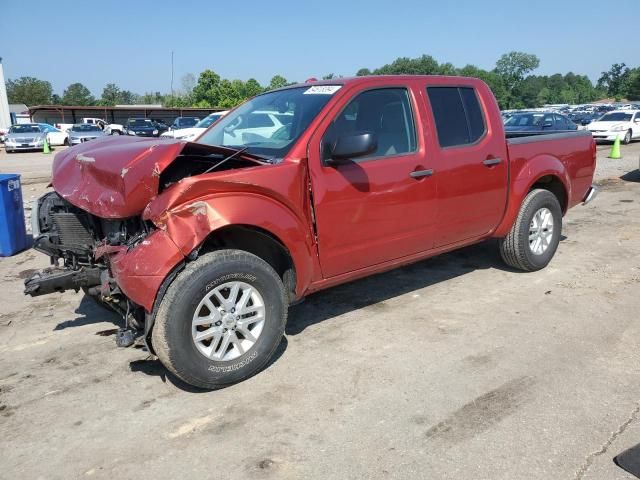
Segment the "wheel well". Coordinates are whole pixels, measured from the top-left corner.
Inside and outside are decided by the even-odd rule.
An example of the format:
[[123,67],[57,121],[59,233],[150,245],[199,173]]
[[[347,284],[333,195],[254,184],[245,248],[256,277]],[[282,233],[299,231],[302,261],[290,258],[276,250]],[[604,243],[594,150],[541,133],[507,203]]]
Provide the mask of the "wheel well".
[[281,278],[291,301],[295,299],[296,276],[294,263],[289,252],[280,240],[268,232],[257,227],[242,225],[232,225],[216,230],[208,236],[199,249],[202,253],[226,248],[242,250],[254,254],[268,263]]
[[531,187],[530,191],[536,189],[544,189],[549,191],[555,195],[559,202],[562,210],[564,213],[566,211],[568,202],[567,193],[563,183],[557,176],[551,175],[547,175],[537,180]]

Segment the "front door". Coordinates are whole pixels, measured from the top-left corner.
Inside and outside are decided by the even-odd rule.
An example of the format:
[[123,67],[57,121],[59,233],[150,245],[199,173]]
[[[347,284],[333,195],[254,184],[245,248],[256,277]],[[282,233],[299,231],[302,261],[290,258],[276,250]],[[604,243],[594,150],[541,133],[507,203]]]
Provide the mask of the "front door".
[[[430,249],[433,242],[433,226],[436,191],[425,156],[421,131],[418,127],[415,98],[408,87],[370,89],[354,93],[319,131],[310,142],[309,156],[321,267],[325,278],[331,277]],[[337,139],[357,132],[373,132],[377,139],[377,149],[368,156],[351,159],[348,163],[332,166],[326,164]]]

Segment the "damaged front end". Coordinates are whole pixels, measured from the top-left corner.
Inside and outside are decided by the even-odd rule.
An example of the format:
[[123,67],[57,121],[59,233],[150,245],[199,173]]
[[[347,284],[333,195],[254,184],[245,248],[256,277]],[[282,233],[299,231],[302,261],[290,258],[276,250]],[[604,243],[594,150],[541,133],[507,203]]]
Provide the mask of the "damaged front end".
[[216,172],[267,164],[249,156],[236,157],[240,152],[232,149],[181,142],[151,140],[106,138],[88,142],[62,152],[54,159],[52,183],[54,190],[38,199],[32,209],[33,248],[49,256],[52,266],[36,273],[25,281],[25,294],[37,296],[69,290],[79,290],[112,308],[126,320],[127,326],[143,329],[146,316],[152,311],[162,283],[176,267],[184,262],[186,254],[177,247],[166,231],[144,218],[144,210],[160,194],[186,178]]
[[61,197],[55,192],[50,192],[38,199],[32,208],[32,229],[34,240],[33,248],[49,256],[52,266],[34,274],[25,281],[25,295],[38,296],[68,290],[78,291],[82,289],[85,293],[101,301],[126,317],[127,311],[133,312],[128,301],[110,274],[108,261],[109,257],[105,253],[133,247],[142,241],[151,231],[150,226],[137,217],[116,220],[100,218],[76,207]]

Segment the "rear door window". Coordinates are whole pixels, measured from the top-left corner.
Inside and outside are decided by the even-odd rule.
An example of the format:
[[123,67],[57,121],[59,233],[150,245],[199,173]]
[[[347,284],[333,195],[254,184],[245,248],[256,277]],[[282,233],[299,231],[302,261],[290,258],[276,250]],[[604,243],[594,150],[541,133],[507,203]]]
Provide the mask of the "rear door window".
[[443,148],[473,144],[483,136],[486,130],[483,112],[474,89],[469,87],[428,87],[427,92],[435,122],[439,145]]

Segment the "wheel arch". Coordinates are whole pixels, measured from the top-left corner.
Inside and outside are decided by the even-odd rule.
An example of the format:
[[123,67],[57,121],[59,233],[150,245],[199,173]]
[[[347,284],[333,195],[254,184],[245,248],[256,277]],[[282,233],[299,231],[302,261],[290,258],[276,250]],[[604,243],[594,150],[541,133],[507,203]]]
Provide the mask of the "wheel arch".
[[533,157],[515,174],[511,181],[511,190],[509,194],[507,207],[501,222],[492,235],[499,238],[507,235],[516,219],[522,203],[530,191],[537,188],[541,188],[549,191],[555,195],[560,203],[563,216],[567,211],[571,197],[571,183],[565,166],[558,158],[551,155],[544,154]]

